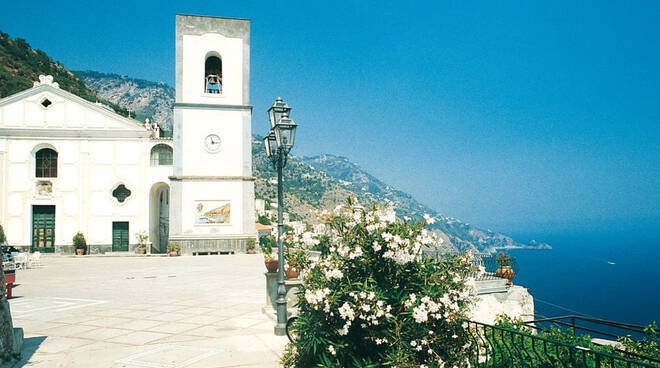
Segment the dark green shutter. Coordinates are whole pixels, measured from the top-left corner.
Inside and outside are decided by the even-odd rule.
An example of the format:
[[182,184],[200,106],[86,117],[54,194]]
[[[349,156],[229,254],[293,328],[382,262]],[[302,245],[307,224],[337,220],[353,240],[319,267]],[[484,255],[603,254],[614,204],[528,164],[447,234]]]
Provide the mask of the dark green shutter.
[[32,251],[39,251],[45,253],[53,253],[55,248],[55,206],[48,206],[34,205],[33,210],[32,226],[33,232]]
[[113,222],[112,233],[112,251],[128,251],[129,237],[129,222]]

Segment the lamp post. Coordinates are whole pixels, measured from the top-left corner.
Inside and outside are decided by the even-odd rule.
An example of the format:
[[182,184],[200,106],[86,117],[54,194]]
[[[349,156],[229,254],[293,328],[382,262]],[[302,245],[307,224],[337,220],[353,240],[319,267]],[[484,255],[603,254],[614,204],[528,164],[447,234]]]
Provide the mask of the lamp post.
[[272,163],[277,171],[278,178],[277,182],[278,188],[278,282],[276,306],[277,318],[277,323],[274,329],[275,334],[281,336],[286,334],[287,311],[286,300],[286,289],[284,281],[284,258],[283,241],[282,237],[283,233],[283,180],[282,171],[286,164],[288,155],[294,144],[297,125],[288,116],[291,109],[279,96],[274,103],[268,110],[268,114],[271,127],[269,131],[263,139],[266,155]]

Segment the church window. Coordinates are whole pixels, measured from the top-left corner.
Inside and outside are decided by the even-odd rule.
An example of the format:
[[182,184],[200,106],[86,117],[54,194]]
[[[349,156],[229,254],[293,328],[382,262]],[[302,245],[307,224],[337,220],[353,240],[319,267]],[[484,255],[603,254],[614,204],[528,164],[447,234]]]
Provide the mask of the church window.
[[122,203],[131,195],[131,191],[122,184],[121,184],[115,188],[112,193],[113,197],[115,197],[116,198],[118,202]]
[[36,152],[36,169],[35,176],[39,178],[50,177],[57,177],[57,161],[58,155],[56,151],[52,149],[48,148],[44,148]]
[[46,98],[41,101],[41,105],[45,108],[48,108],[52,103],[48,98]]
[[205,79],[204,83],[205,87],[205,93],[213,94],[217,94],[222,93],[222,62],[219,56],[212,55],[207,57],[205,63]]
[[172,148],[168,145],[164,144],[158,144],[153,147],[151,151],[151,166],[173,165],[173,152]]

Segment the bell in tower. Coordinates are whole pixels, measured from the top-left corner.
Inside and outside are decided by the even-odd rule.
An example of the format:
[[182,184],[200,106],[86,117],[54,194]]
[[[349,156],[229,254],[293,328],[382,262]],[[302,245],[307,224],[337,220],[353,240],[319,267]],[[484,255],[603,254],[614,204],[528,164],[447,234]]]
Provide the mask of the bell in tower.
[[170,178],[171,185],[170,216],[170,240],[181,244],[183,254],[238,252],[245,251],[248,240],[256,238],[254,207],[254,179],[252,175],[251,135],[251,117],[252,107],[249,103],[250,20],[241,19],[184,15],[176,15],[176,92],[174,108],[173,138],[174,142],[173,174]]

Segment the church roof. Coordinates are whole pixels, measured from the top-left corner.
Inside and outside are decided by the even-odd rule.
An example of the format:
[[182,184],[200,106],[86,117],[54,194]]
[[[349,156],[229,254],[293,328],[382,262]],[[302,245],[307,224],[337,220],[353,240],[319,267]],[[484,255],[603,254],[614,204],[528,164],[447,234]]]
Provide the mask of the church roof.
[[64,101],[69,101],[87,111],[93,111],[92,115],[107,123],[102,126],[96,125],[88,127],[82,124],[78,127],[58,127],[49,122],[44,118],[44,129],[32,126],[21,126],[14,121],[10,120],[5,116],[5,121],[0,120],[0,135],[29,135],[66,136],[74,135],[81,136],[95,132],[102,132],[102,136],[131,137],[148,137],[150,133],[141,122],[122,116],[103,104],[90,102],[74,94],[59,88],[58,83],[53,81],[52,76],[41,75],[38,82],[34,82],[33,87],[0,99],[0,110],[15,103],[31,103],[30,98],[37,95],[47,93],[48,95],[60,97]]

